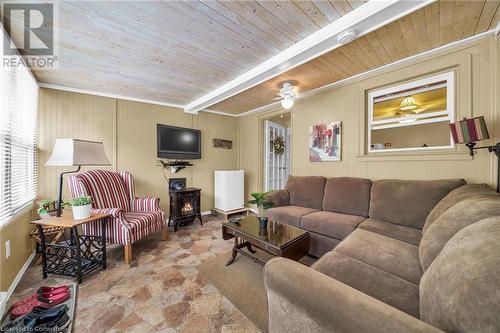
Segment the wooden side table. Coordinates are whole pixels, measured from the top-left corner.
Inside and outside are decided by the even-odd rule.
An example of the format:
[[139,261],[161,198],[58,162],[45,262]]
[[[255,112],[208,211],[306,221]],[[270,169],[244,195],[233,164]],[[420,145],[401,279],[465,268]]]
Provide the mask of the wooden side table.
[[[42,266],[42,272],[44,280],[49,273],[77,278],[79,284],[81,283],[84,277],[90,273],[101,267],[106,270],[106,222],[110,219],[110,214],[92,214],[89,218],[81,220],[74,220],[71,213],[63,213],[62,217],[51,217],[33,221],[31,223],[37,226],[41,242]],[[61,227],[70,229],[69,238],[63,233],[58,243],[46,243],[46,239],[44,231],[48,227]],[[85,223],[100,223],[101,231],[101,236],[79,235],[78,227]]]

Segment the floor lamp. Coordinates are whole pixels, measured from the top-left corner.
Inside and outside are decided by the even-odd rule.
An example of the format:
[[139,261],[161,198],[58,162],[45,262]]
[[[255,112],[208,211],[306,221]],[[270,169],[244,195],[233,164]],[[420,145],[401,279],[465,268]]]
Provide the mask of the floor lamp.
[[57,211],[57,217],[60,217],[62,212],[62,198],[63,176],[66,174],[74,173],[80,171],[81,166],[93,166],[110,165],[109,161],[105,153],[103,143],[99,142],[74,139],[57,138],[55,142],[51,155],[45,165],[46,166],[57,166],[61,167],[74,166],[78,167],[74,170],[62,172],[59,176],[58,188]]
[[476,147],[476,142],[489,139],[489,133],[483,116],[482,116],[469,119],[465,118],[462,120],[450,124],[451,134],[455,144],[464,144],[468,147],[470,155],[474,157],[475,150],[482,149],[486,149],[490,152],[493,152],[497,157],[497,182],[496,191],[500,193],[500,143],[496,143],[495,145],[489,146]]

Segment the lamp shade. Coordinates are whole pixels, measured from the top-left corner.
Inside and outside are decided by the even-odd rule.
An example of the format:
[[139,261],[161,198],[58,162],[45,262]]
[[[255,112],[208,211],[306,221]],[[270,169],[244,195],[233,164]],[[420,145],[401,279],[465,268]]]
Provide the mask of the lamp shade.
[[96,165],[111,165],[105,153],[103,143],[101,142],[62,138],[58,138],[55,142],[52,153],[45,165],[48,166],[73,166]]
[[455,144],[463,143],[467,143],[479,141],[489,139],[489,135],[487,127],[483,116],[482,116],[469,119],[465,118],[462,120],[455,123],[450,123],[451,134]]

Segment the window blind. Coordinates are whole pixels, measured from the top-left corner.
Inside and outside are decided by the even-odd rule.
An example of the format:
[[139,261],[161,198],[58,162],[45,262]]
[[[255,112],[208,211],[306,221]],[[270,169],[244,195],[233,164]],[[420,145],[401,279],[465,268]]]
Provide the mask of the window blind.
[[22,66],[10,68],[5,67],[1,69],[0,92],[1,109],[0,118],[0,225],[5,224],[21,210],[32,203],[36,196],[37,188],[37,169],[36,146],[39,88],[28,69]]

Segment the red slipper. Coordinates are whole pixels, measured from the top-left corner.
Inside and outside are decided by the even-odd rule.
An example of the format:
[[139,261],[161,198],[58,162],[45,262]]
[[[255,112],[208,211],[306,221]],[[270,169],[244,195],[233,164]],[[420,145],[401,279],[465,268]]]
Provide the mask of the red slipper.
[[65,301],[69,298],[70,294],[69,290],[65,291],[67,292],[62,292],[51,296],[47,298],[40,295],[36,298],[20,305],[14,308],[13,309],[10,314],[11,319],[14,319],[20,316],[22,316],[30,312],[33,308],[37,307],[42,308],[50,308],[61,303]]
[[67,286],[54,287],[42,286],[33,294],[22,299],[17,301],[11,305],[10,309],[12,309],[28,302],[32,302],[34,300],[39,296],[37,295],[42,295],[43,297],[48,298],[52,296],[53,295],[63,292],[67,292],[70,288]]
[[61,291],[68,290],[70,286],[66,285],[62,285],[62,286],[55,287],[45,286],[41,286],[37,291],[38,294],[47,293],[57,293]]

